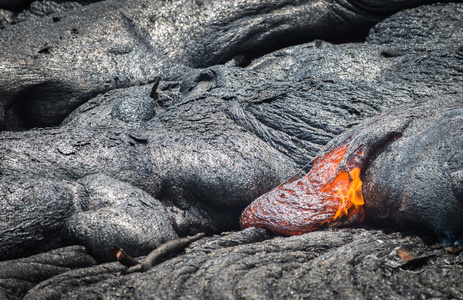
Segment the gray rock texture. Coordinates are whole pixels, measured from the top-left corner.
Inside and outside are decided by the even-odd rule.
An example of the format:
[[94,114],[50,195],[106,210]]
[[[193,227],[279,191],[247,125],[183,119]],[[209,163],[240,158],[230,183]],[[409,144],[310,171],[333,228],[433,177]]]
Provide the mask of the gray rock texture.
[[[463,152],[460,148],[463,144],[463,97],[447,100],[436,99],[425,101],[417,101],[374,116],[330,141],[326,148],[317,158],[310,173],[298,180],[292,179],[286,184],[279,186],[255,200],[245,209],[240,219],[241,228],[255,227],[264,228],[276,233],[288,235],[300,234],[328,226],[346,226],[365,222],[382,226],[389,224],[397,228],[408,229],[414,228],[436,234],[440,239],[450,242],[463,238],[463,203],[461,199],[461,175],[463,168]],[[347,190],[350,186],[343,187],[343,174],[347,180],[351,177],[354,184],[358,176],[363,183],[357,200],[350,196]],[[357,205],[363,205],[356,214]],[[358,175],[353,174],[354,169],[358,170]],[[343,212],[338,210],[344,206]]]
[[13,23],[14,19],[14,13],[10,11],[2,9],[0,9],[0,29],[2,29],[9,24]]
[[[363,191],[366,199],[375,199],[367,202],[365,206],[367,222],[383,225],[391,221],[395,226],[410,229],[414,227],[425,231],[437,233],[442,240],[451,241],[463,237],[463,203],[460,192],[463,186],[459,176],[463,169],[463,121],[463,97],[457,100],[447,102],[439,101],[406,107],[398,114],[391,114],[382,119],[380,115],[370,123],[365,124],[370,132],[379,132],[391,124],[398,125],[404,129],[394,131],[394,137],[383,145],[371,156],[370,161],[363,176],[365,178]],[[373,143],[375,135],[369,137],[369,143]],[[358,137],[365,143],[365,137]],[[358,144],[356,140],[353,145]]]
[[84,268],[96,265],[95,259],[89,255],[87,250],[82,246],[71,246],[65,248],[57,249],[30,257],[2,262],[0,262],[0,296],[3,299],[22,299],[29,289],[33,287],[37,284],[54,276],[76,269]]
[[96,3],[66,12],[59,12],[3,29],[0,33],[0,71],[4,74],[0,79],[0,129],[15,130],[34,127],[53,126],[58,124],[78,106],[98,94],[114,89],[152,82],[156,76],[166,79],[180,79],[187,70],[226,62],[234,57],[251,52],[263,52],[317,38],[332,39],[366,33],[371,26],[397,10],[415,5],[422,1],[394,1],[394,5],[381,1],[363,1],[359,4],[343,0],[335,1],[279,1],[260,0],[231,2],[221,1],[150,1],[146,0],[126,1],[111,0]]
[[[287,238],[269,236],[264,230],[252,228],[241,232],[225,233],[218,236],[208,237],[194,243],[183,254],[168,260],[145,272],[123,275],[126,268],[117,263],[113,263],[72,270],[43,281],[28,292],[24,299],[48,299],[48,297],[85,299],[103,297],[117,299],[222,299],[226,298],[257,299],[299,299],[303,298],[330,299],[337,297],[351,299],[392,298],[404,299],[439,298],[462,298],[462,256],[427,246],[419,237],[368,229],[343,229],[319,231]],[[406,263],[397,255],[402,248],[412,252],[423,259]],[[80,279],[85,278],[85,283]]]
[[90,4],[97,1],[86,0],[70,1],[63,0],[57,1],[42,0],[40,1],[0,1],[0,30],[8,25],[31,20],[38,20],[45,16],[57,13],[63,13],[67,11],[80,8],[84,5]]
[[[53,125],[57,127],[0,132],[0,296],[8,299],[93,298],[211,298],[427,298],[462,298],[461,255],[432,248],[434,232],[443,233],[442,242],[461,234],[461,217],[452,213],[461,209],[463,187],[461,143],[463,6],[458,3],[437,4],[401,11],[373,27],[364,42],[336,44],[320,40],[298,44],[316,38],[334,39],[348,32],[359,33],[398,9],[404,8],[403,1],[357,2],[353,12],[349,3],[252,1],[233,8],[223,1],[115,1],[109,0],[8,26],[0,32],[0,104],[2,129],[16,130]],[[312,159],[351,134],[375,142],[375,133],[394,134],[394,122],[410,124],[401,138],[369,156],[365,177],[365,198],[375,198],[368,207],[376,217],[369,220],[375,228],[329,229],[288,238],[276,237],[260,229],[237,231],[240,212],[255,198],[310,167]],[[142,256],[165,241],[203,231],[211,234],[144,273],[128,273],[126,267],[112,260],[109,249],[115,244],[134,256]],[[269,51],[267,55],[252,60],[246,68],[240,67],[245,53]],[[390,195],[396,195],[393,215],[384,214],[384,203]],[[433,214],[429,201],[451,199],[451,207],[440,205]],[[400,258],[400,247],[416,253],[418,257],[409,261]],[[413,209],[404,214],[399,205],[406,202]],[[396,233],[397,229],[407,230],[418,227],[422,232]],[[281,45],[299,44],[271,52]],[[306,18],[307,10],[319,18]]]

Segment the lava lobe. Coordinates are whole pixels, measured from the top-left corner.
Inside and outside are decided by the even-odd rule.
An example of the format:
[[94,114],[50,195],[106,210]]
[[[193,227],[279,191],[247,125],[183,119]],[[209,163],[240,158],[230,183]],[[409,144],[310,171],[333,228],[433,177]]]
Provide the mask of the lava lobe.
[[463,241],[463,98],[432,100],[407,104],[371,118],[334,139],[327,147],[327,151],[315,159],[311,171],[304,177],[282,185],[255,200],[243,211],[240,222],[242,228],[259,227],[284,235],[295,235],[315,230],[325,226],[343,226],[366,223],[381,227],[385,226],[400,230],[415,230],[436,236],[443,242]]
[[[325,225],[332,226],[361,224],[364,219],[362,184],[360,177],[361,169],[357,166],[350,166],[349,171],[339,167],[348,149],[348,144],[336,148],[323,157],[317,157],[314,161],[311,171],[303,178],[296,180],[291,180],[287,183],[283,184],[253,201],[243,212],[240,219],[241,228],[256,227],[264,228],[283,235],[297,235],[318,229]],[[359,151],[357,157],[361,155],[363,151]]]

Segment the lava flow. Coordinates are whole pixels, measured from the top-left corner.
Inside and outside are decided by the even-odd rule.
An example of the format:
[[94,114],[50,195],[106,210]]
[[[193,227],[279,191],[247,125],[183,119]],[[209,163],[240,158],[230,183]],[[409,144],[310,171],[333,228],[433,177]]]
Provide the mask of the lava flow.
[[[304,177],[298,180],[292,180],[263,195],[252,202],[243,212],[240,219],[241,228],[256,227],[264,228],[279,234],[290,235],[296,235],[316,230],[324,226],[343,226],[359,224],[363,222],[364,218],[362,187],[362,182],[360,178],[360,168],[354,166],[350,171],[338,170],[338,167],[347,152],[348,145],[336,148],[324,157],[317,157],[310,172]],[[356,155],[362,155],[361,151]]]

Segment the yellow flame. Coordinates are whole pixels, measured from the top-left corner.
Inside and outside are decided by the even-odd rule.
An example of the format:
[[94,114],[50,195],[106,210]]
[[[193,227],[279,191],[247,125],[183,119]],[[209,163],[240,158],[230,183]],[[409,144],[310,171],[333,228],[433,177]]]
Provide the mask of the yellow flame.
[[357,208],[365,203],[364,202],[362,191],[362,182],[360,179],[360,169],[357,167],[352,169],[349,173],[352,181],[348,187],[346,193],[342,190],[338,190],[337,194],[341,196],[342,201],[342,205],[337,211],[335,215],[333,220],[348,214],[348,210],[353,206]]

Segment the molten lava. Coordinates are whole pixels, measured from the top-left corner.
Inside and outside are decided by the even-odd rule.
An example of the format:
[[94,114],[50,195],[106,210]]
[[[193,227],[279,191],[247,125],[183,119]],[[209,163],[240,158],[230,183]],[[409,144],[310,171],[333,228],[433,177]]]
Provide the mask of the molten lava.
[[[263,195],[251,203],[243,212],[240,219],[241,228],[256,227],[264,228],[280,234],[289,235],[300,234],[318,229],[326,225],[330,226],[351,225],[362,223],[364,218],[362,187],[362,182],[360,178],[360,168],[355,166],[350,171],[338,170],[339,165],[344,157],[348,148],[348,144],[335,149],[323,158],[319,157],[315,159],[311,171],[304,177],[298,180],[292,180]],[[358,161],[355,156],[351,161]],[[362,155],[361,150],[356,156]]]
[[[337,188],[337,192],[335,196],[342,198],[342,205],[337,211],[335,215],[333,220],[336,220],[341,217],[349,214],[349,210],[354,206],[353,210],[357,210],[364,204],[363,197],[361,190],[362,186],[362,182],[360,179],[360,170],[358,167],[354,167],[349,173],[352,179],[350,183],[349,177],[346,172],[340,173],[334,180],[335,185],[331,184],[324,187],[323,190],[328,188],[335,189]],[[349,184],[347,188],[341,188],[347,185]],[[344,183],[337,183],[342,181]]]

